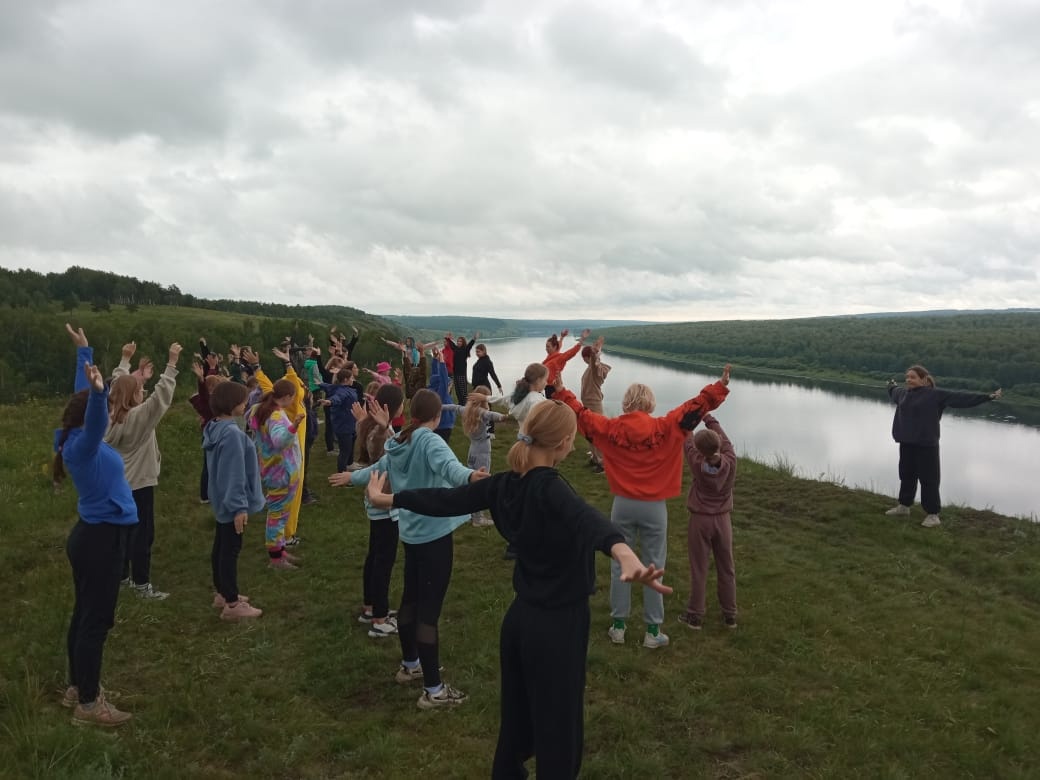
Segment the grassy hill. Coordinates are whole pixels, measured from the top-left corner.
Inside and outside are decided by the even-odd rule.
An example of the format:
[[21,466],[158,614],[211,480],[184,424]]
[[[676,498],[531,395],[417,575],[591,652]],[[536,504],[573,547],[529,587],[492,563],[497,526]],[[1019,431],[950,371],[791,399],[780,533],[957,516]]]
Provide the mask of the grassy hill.
[[[368,532],[359,491],[329,489],[324,480],[335,464],[316,444],[311,480],[322,502],[304,509],[301,525],[303,569],[282,573],[266,569],[261,517],[252,518],[239,567],[241,586],[266,613],[253,625],[224,625],[210,608],[209,559],[213,522],[210,510],[196,501],[199,427],[182,397],[158,430],[164,468],[158,490],[153,582],[173,595],[162,603],[147,603],[123,593],[105,656],[103,683],[135,717],[118,735],[73,728],[58,701],[64,682],[64,637],[73,596],[63,542],[77,512],[71,485],[54,495],[46,471],[59,403],[36,402],[0,408],[0,488],[5,543],[0,548],[0,586],[7,595],[0,624],[0,776],[21,778],[488,777],[498,722],[498,625],[512,596],[510,564],[500,559],[503,543],[494,530],[463,527],[455,534],[455,569],[440,626],[445,678],[471,696],[456,712],[422,712],[414,705],[420,691],[392,682],[400,651],[395,640],[370,640],[355,619]],[[615,647],[606,639],[608,560],[600,556],[588,664],[584,777],[1031,777],[1040,751],[1040,718],[1036,706],[1040,605],[1040,527],[971,509],[950,508],[940,529],[883,516],[892,499],[825,483],[802,480],[741,460],[734,516],[740,628],[726,631],[710,598],[705,630],[695,634],[675,621],[686,599],[684,502],[671,500],[669,581],[677,592],[665,600],[670,647],[650,652],[634,641]],[[611,503],[603,477],[585,470],[580,442],[562,470],[578,492],[607,512]],[[509,436],[495,442],[495,468],[502,469]],[[461,431],[454,432],[455,451],[464,456]],[[391,592],[400,597],[400,559]]]

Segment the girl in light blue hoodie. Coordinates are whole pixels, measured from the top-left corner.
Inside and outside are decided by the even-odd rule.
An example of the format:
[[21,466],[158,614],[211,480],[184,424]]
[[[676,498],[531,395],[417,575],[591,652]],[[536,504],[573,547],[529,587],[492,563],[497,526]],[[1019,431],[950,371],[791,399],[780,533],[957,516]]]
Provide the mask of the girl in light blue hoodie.
[[[424,709],[460,704],[466,699],[465,694],[441,682],[438,649],[438,620],[450,580],[453,558],[452,531],[469,520],[469,514],[451,517],[433,517],[404,510],[399,513],[399,532],[405,553],[403,593],[397,621],[403,661],[395,679],[402,684],[422,678],[425,689],[417,704]],[[418,390],[410,403],[411,423],[385,444],[385,454],[371,466],[352,472],[344,472],[330,477],[330,485],[367,485],[371,471],[386,472],[395,491],[411,488],[456,487],[486,476],[486,472],[476,472],[462,465],[442,438],[434,433],[441,416],[441,400],[432,390]]]

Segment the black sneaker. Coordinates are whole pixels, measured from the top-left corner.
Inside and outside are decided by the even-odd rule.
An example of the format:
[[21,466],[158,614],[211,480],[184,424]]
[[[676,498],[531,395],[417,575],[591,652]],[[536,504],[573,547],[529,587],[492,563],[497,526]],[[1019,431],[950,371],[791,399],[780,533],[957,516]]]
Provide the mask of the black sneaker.
[[702,618],[690,615],[689,613],[681,613],[678,617],[678,621],[682,623],[692,630],[702,630]]
[[725,615],[723,618],[724,625],[730,629],[737,629],[737,621],[735,616],[731,615]]

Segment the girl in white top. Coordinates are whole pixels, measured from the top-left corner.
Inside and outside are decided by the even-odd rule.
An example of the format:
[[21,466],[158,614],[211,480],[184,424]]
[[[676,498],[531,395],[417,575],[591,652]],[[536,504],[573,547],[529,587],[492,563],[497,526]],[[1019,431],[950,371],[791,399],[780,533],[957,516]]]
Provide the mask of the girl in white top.
[[512,404],[509,413],[518,423],[522,425],[528,414],[537,404],[547,400],[544,393],[548,377],[548,368],[540,363],[531,363],[526,369],[522,378],[517,382],[511,398]]

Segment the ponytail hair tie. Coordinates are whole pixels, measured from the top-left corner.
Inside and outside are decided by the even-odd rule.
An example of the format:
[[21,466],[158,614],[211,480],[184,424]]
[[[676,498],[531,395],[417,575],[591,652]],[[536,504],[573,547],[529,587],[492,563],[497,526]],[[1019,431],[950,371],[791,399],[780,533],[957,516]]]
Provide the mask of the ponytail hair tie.
[[527,434],[521,432],[517,434],[517,440],[523,442],[528,445],[533,445],[533,438]]

